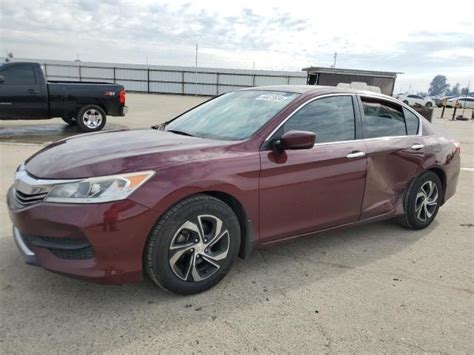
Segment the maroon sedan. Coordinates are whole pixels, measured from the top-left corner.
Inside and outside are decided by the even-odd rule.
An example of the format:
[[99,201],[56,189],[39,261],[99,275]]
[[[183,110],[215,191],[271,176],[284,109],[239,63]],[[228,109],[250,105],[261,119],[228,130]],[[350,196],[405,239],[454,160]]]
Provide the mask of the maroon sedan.
[[407,228],[423,229],[433,221],[440,207],[455,193],[460,167],[460,145],[441,134],[409,107],[385,95],[326,87],[304,86],[278,86],[252,88],[225,94],[206,102],[159,126],[141,130],[118,130],[72,137],[52,144],[35,154],[18,168],[14,184],[8,192],[8,204],[15,241],[28,262],[52,271],[80,278],[116,284],[141,280],[146,273],[158,284],[170,291],[183,294],[201,292],[215,285],[226,275],[237,256],[246,257],[253,248],[319,232],[397,217]]

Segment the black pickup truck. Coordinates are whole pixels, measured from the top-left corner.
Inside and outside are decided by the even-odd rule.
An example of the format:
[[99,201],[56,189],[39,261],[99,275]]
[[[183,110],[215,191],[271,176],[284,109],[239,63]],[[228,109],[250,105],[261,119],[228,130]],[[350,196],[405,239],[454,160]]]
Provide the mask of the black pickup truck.
[[0,65],[0,119],[44,119],[60,117],[69,125],[78,125],[81,130],[87,132],[100,131],[105,125],[107,115],[116,116],[124,116],[127,110],[125,103],[125,88],[121,85],[108,83],[90,82],[47,81],[39,63],[10,62]]

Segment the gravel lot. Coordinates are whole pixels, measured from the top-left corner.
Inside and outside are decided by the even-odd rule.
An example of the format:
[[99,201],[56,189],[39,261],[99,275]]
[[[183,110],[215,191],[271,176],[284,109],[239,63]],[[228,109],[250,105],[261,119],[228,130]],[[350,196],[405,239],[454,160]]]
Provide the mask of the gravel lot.
[[[23,263],[11,236],[11,226],[5,204],[0,204],[0,353],[79,353],[223,352],[397,352],[474,353],[473,257],[474,217],[474,121],[461,122],[435,118],[435,125],[442,126],[461,142],[462,166],[457,195],[442,208],[435,222],[427,229],[415,232],[404,229],[392,222],[378,223],[301,239],[267,249],[254,251],[248,260],[239,260],[226,278],[217,287],[203,294],[187,297],[168,295],[147,280],[143,283],[120,286],[103,286],[70,279]],[[3,202],[17,164],[49,142],[78,132],[66,127],[60,119],[44,121],[0,121],[0,197]],[[124,118],[110,117],[107,129],[121,127],[145,127],[165,120],[205,99],[201,97],[128,94],[129,114]]]

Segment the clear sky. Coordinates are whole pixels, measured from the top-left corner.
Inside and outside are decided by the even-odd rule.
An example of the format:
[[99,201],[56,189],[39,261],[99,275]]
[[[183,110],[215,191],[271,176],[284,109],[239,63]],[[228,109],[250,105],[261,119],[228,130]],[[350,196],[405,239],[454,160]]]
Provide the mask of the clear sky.
[[463,88],[472,79],[471,92],[474,88],[474,2],[459,0],[452,3],[428,1],[371,1],[367,0],[347,1],[254,0],[214,1],[208,0],[188,2],[179,0],[166,1],[132,0],[33,0],[0,0],[0,56],[10,51],[17,57],[22,57],[72,60],[78,57],[84,61],[146,63],[168,65],[194,65],[195,43],[199,43],[199,65],[210,67],[243,68],[298,70],[309,65],[332,66],[334,52],[338,52],[337,67],[345,68],[396,71],[404,72],[397,81],[397,90],[425,91],[434,75],[445,74],[452,85],[459,82]]

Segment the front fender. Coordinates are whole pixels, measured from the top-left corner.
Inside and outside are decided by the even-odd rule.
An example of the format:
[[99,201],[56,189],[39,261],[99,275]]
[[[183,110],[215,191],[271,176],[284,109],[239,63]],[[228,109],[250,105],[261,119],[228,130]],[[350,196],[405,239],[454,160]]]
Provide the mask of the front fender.
[[201,193],[207,193],[219,198],[219,194],[226,196],[238,202],[245,213],[247,221],[253,226],[254,235],[258,235],[258,183],[260,166],[259,159],[251,159],[247,157],[232,159],[232,164],[227,160],[194,162],[178,166],[173,166],[157,171],[156,175],[133,194],[129,198],[156,211],[158,218],[176,203],[190,196]]

